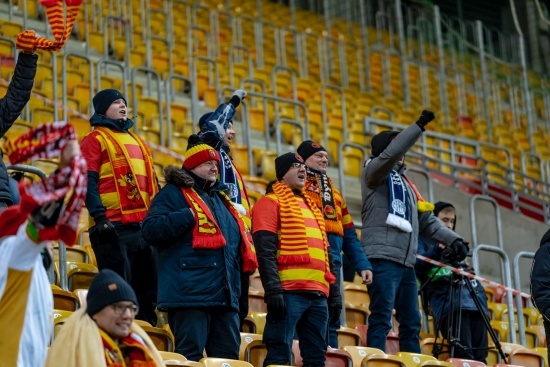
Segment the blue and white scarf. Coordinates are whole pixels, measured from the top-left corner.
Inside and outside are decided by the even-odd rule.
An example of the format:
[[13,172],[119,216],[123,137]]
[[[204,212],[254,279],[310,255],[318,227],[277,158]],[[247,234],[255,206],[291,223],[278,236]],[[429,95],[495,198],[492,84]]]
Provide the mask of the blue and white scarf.
[[387,178],[389,193],[389,213],[385,223],[388,225],[397,228],[405,232],[410,233],[412,232],[412,227],[410,223],[410,204],[406,186],[400,174],[396,170],[392,170]]

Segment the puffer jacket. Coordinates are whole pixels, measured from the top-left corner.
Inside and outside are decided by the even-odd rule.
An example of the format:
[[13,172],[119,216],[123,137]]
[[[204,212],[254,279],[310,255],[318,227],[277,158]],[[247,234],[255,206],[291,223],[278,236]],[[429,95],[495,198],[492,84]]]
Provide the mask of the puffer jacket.
[[[18,59],[15,68],[13,77],[8,87],[6,95],[0,99],[0,137],[3,137],[20,115],[30,98],[36,73],[38,56],[34,54],[19,53]],[[13,203],[12,199],[9,193],[9,182],[6,167],[2,160],[2,153],[0,150],[0,203],[5,203],[9,205]]]
[[[219,181],[213,186],[206,189],[207,183],[188,170],[169,166],[165,171],[166,184],[155,197],[142,224],[142,235],[149,244],[158,247],[159,253],[158,265],[159,269],[158,280],[158,308],[203,307],[229,307],[239,311],[241,261],[240,246],[241,239],[238,225],[220,197],[220,192],[226,189]],[[226,245],[217,249],[193,249],[193,236],[196,214],[189,206],[181,190],[186,187],[193,187],[209,207],[226,240]]]
[[403,179],[411,207],[409,212],[412,213],[410,221],[413,230],[410,234],[385,223],[389,212],[389,188],[387,182],[387,177],[394,168],[402,176],[406,167],[399,162],[420,136],[422,131],[418,125],[414,123],[399,133],[379,156],[373,157],[366,162],[361,174],[362,210],[362,227],[361,240],[363,248],[369,260],[377,259],[388,260],[410,267],[415,266],[419,232],[444,244],[449,245],[460,236],[446,227],[430,212],[418,212],[416,196],[407,181]]
[[540,243],[540,247],[535,254],[530,276],[531,280],[531,292],[533,304],[544,317],[547,322],[550,322],[550,230],[548,230],[541,239]]

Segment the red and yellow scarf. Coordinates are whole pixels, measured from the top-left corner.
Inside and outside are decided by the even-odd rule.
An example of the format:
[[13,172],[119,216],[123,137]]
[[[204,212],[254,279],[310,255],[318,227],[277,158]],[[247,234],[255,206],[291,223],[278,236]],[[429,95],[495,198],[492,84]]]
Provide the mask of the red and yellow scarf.
[[[273,191],[279,201],[280,209],[280,220],[281,230],[278,262],[282,264],[299,264],[311,262],[305,224],[299,204],[296,201],[295,195],[291,189],[286,185],[280,182],[276,182],[273,186]],[[325,279],[332,285],[335,281],[335,277],[330,271],[328,256],[329,247],[323,215],[314,202],[307,196],[303,196],[315,217],[321,231],[324,245],[326,270],[325,268]]]
[[[196,214],[196,224],[193,230],[193,248],[198,249],[216,249],[226,245],[226,241],[208,206],[196,191],[192,188],[181,188],[182,192],[188,204]],[[257,260],[249,227],[246,226],[242,216],[229,198],[224,192],[219,192],[224,204],[235,219],[238,225],[241,236],[240,250],[243,263],[243,272],[247,272],[255,270],[258,266]]]
[[105,354],[105,358],[107,367],[159,367],[151,355],[147,347],[135,337],[136,334],[132,332],[128,336],[121,338],[118,344],[108,335],[103,330],[99,329],[103,344]]
[[138,200],[130,200],[127,195],[127,189],[121,184],[117,178],[122,177],[127,177],[128,172],[130,172],[135,181],[136,174],[127,151],[122,143],[118,140],[117,135],[109,129],[101,127],[97,127],[94,129],[104,140],[113,172],[114,180],[116,185],[118,197],[120,202],[120,208],[122,216],[122,223],[130,223],[141,222],[145,216],[151,201],[158,191],[158,187],[155,178],[153,162],[149,151],[138,136],[128,130],[128,132],[135,140],[141,151],[145,163],[146,175],[148,179],[148,185],[147,190],[149,194],[149,202],[144,201],[139,184],[135,185],[139,194],[134,197]]
[[304,192],[305,196],[312,200],[315,204],[322,212],[325,222],[327,232],[341,236],[344,234],[342,222],[339,220],[335,202],[332,180],[327,175],[313,172],[308,168],[305,191]]

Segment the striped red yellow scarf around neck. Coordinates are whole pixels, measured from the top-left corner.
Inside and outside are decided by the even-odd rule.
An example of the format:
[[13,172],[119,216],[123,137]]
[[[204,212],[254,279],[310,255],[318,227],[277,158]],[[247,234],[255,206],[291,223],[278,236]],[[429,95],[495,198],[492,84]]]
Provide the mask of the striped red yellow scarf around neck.
[[343,236],[344,232],[342,222],[338,219],[338,215],[336,210],[334,197],[333,182],[329,177],[312,171],[308,168],[308,172],[305,191],[305,195],[312,200],[323,214],[327,233]]
[[[158,191],[158,187],[155,179],[154,168],[150,153],[138,136],[128,130],[128,132],[134,139],[141,150],[145,164],[146,174],[148,181],[147,191],[149,194],[149,202],[145,202],[140,188],[136,178],[136,174],[127,151],[122,143],[118,139],[116,134],[108,128],[100,127],[95,127],[95,131],[104,139],[109,158],[113,171],[113,178],[115,182],[122,216],[121,223],[132,223],[141,222],[145,216],[151,201]],[[135,185],[137,195],[134,195],[132,201],[128,196],[126,187],[120,184],[119,179],[125,181],[131,173],[133,181],[131,185]]]
[[[279,243],[279,253],[277,261],[282,264],[300,264],[309,263],[311,259],[304,220],[301,209],[293,191],[286,185],[278,181],[273,186],[273,192],[277,197],[280,206],[279,211],[280,215],[281,231]],[[316,205],[308,196],[304,197],[318,224],[323,238],[325,257],[325,278],[329,284],[333,284],[335,280],[334,276],[330,271],[328,256],[329,247],[326,233],[325,222],[322,214]]]
[[103,344],[105,355],[105,359],[107,367],[161,367],[157,366],[147,347],[132,336],[132,333],[125,337],[121,338],[118,344],[106,333],[101,329],[99,329]]
[[[193,236],[192,247],[195,249],[216,249],[226,245],[226,241],[209,207],[200,196],[194,188],[181,188],[182,192],[189,206],[196,214],[196,223],[193,230]],[[257,260],[249,227],[247,227],[243,219],[243,215],[241,215],[226,193],[220,191],[219,193],[224,204],[236,221],[239,227],[239,231],[241,236],[240,251],[242,258],[242,271],[247,272],[255,270],[258,266]]]

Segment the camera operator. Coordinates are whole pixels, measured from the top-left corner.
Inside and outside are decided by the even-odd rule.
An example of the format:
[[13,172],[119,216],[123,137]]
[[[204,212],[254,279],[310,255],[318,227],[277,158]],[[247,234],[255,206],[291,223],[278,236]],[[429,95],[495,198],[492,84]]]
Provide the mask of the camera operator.
[[[450,278],[453,274],[450,270],[432,265],[417,258],[416,265],[417,276],[425,286],[422,287],[425,297],[429,302],[437,326],[446,340],[451,340],[453,336],[459,340],[453,357],[480,361],[484,363],[488,354],[487,350],[488,342],[488,335],[480,312],[487,314],[487,297],[481,284],[474,279],[471,283],[480,302],[483,310],[478,310],[476,305],[466,286],[459,288],[454,286],[458,278],[451,282]],[[418,254],[446,263],[452,266],[465,269],[468,265],[464,262],[457,261],[457,257],[453,247],[449,248],[429,238],[419,235]],[[456,210],[450,203],[442,202],[437,202],[433,211],[434,215],[449,229],[454,230],[456,225]],[[453,287],[453,292],[454,301],[452,306],[455,313],[454,317],[455,321],[460,311],[461,324],[454,326],[453,335],[449,335],[449,309],[451,308],[449,287]],[[460,298],[460,288],[462,293]]]

